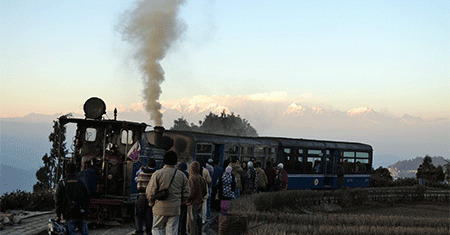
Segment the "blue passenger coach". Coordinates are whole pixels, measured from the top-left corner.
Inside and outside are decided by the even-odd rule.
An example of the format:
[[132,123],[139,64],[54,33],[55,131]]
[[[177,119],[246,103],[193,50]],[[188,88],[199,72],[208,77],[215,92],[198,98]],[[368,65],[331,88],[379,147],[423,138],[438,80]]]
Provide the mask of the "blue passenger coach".
[[338,188],[338,180],[337,176],[338,166],[340,164],[344,172],[343,187],[348,187],[352,188],[359,187],[368,187],[370,182],[372,163],[372,154],[373,150],[371,146],[366,144],[347,142],[343,142],[316,140],[284,138],[269,138],[278,142],[277,152],[278,162],[282,162],[289,178],[288,185],[288,189],[325,189]]
[[[226,166],[230,161],[231,157],[235,156],[241,161],[249,161],[251,157],[255,157],[257,162],[265,169],[267,162],[283,164],[289,178],[288,189],[329,189],[338,188],[338,164],[344,172],[343,187],[369,187],[372,165],[372,147],[366,144],[350,142],[344,142],[276,137],[245,137],[211,134],[189,131],[164,130],[163,136],[172,140],[173,144],[170,150],[174,151],[179,155],[179,160],[188,163],[195,161],[205,161],[211,158],[217,160],[222,166]],[[155,131],[146,132],[148,142],[154,142]]]

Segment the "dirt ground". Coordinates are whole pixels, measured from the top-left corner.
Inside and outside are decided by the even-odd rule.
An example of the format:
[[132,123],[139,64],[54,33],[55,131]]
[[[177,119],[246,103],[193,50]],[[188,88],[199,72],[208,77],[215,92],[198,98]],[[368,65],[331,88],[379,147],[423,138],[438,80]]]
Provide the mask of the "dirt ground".
[[408,204],[385,205],[378,205],[373,207],[367,208],[357,208],[345,211],[337,212],[335,213],[340,214],[362,214],[371,215],[394,216],[421,217],[422,218],[450,218],[450,205],[447,203],[438,203],[434,204],[414,204],[406,205]]

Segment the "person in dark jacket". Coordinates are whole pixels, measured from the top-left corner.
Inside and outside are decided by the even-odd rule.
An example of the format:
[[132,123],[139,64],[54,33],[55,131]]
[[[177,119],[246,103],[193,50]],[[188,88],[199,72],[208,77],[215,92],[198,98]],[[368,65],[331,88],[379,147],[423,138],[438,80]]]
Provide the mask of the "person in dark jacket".
[[266,167],[264,170],[267,177],[268,182],[266,186],[266,191],[268,191],[274,186],[276,175],[275,169],[272,165],[272,162],[268,161],[267,160]]
[[144,233],[143,226],[145,221],[146,230],[145,231],[147,235],[152,234],[153,216],[152,209],[149,205],[148,201],[145,194],[147,185],[150,180],[153,173],[157,170],[156,163],[154,159],[148,159],[147,163],[147,167],[141,167],[137,174],[137,189],[139,194],[136,200],[135,207],[135,215],[136,231],[132,234],[143,235]]
[[[186,201],[182,199],[182,203],[180,209],[179,229],[179,235],[187,235],[186,227],[187,219],[187,206],[184,202]],[[184,162],[182,162],[178,164],[178,169],[182,171],[189,180],[189,174],[187,171],[187,164]]]
[[217,192],[219,188],[218,185],[218,179],[221,178],[224,172],[224,169],[220,166],[219,161],[219,159],[215,159],[214,162],[214,172],[212,176],[212,183],[211,202],[211,209],[213,209],[216,211],[220,211],[220,201],[216,199]]
[[89,203],[90,201],[88,188],[84,182],[77,177],[77,166],[73,163],[69,163],[66,167],[66,178],[58,183],[55,194],[56,220],[59,223],[62,217],[66,222],[69,235],[75,234],[76,228],[80,231],[82,235],[86,235],[89,234],[87,223],[86,219],[89,211]]

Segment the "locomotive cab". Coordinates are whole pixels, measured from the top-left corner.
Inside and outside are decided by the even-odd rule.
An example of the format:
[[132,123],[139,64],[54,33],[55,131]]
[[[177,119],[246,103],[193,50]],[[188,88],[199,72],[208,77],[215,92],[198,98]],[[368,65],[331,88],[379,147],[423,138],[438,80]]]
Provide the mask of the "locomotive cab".
[[64,116],[59,119],[60,126],[68,124],[76,124],[76,129],[72,147],[73,152],[69,153],[71,157],[60,156],[61,164],[65,165],[68,162],[75,162],[78,168],[79,177],[83,179],[86,183],[90,192],[91,202],[89,220],[102,223],[115,217],[120,223],[123,217],[131,216],[133,198],[131,192],[133,177],[133,167],[140,154],[140,148],[141,136],[147,126],[145,123],[139,123],[116,120],[116,114],[113,120],[109,119],[103,119],[103,114],[105,114],[105,103],[100,99],[95,97],[90,99],[84,104],[85,118],[68,118]]

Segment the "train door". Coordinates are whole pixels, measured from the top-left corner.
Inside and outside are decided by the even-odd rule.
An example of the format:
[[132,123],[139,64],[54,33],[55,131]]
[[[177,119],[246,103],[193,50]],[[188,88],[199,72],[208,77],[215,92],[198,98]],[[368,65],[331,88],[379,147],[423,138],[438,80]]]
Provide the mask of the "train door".
[[339,155],[339,151],[333,150],[327,150],[325,151],[324,162],[324,187],[327,188],[332,187],[336,173],[337,163]]
[[223,161],[224,161],[223,156],[224,158],[224,145],[222,144],[215,144],[214,149],[213,157],[214,161],[218,161],[219,165],[222,165]]

